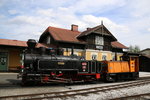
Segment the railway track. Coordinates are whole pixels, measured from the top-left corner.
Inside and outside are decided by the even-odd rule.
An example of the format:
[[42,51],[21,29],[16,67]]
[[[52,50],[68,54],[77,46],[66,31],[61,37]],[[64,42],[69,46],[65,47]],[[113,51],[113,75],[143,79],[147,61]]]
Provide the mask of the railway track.
[[39,100],[46,99],[61,98],[70,97],[78,95],[86,95],[91,93],[106,92],[112,90],[114,90],[119,89],[132,87],[142,85],[148,84],[150,83],[150,79],[142,79],[144,80],[139,80],[128,82],[115,85],[104,86],[96,87],[82,89],[74,90],[65,91],[55,92],[44,93],[30,94],[21,95],[7,96],[0,97],[0,100],[11,100],[9,99],[14,100]]

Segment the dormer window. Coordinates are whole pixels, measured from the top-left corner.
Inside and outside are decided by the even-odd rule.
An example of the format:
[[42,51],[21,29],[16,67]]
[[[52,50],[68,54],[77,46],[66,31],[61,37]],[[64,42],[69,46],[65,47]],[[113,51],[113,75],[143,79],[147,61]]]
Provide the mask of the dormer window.
[[95,36],[95,44],[98,45],[104,45],[104,38],[100,36]]

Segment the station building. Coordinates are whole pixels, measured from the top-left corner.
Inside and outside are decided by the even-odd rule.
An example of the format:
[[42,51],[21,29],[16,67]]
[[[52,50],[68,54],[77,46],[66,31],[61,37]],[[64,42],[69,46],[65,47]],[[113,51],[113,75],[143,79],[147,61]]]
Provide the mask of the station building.
[[[123,54],[123,50],[128,48],[119,42],[117,40],[109,30],[102,24],[92,28],[88,28],[84,31],[82,32],[78,31],[78,25],[71,25],[71,29],[66,29],[54,27],[49,26],[42,34],[39,38],[39,42],[36,47],[41,47],[52,48],[52,46],[56,48],[62,48],[64,52],[62,53],[66,56],[72,55],[71,54],[71,49],[74,48],[74,54],[78,56],[82,56],[85,57],[86,60],[96,60],[100,61],[105,60],[120,60],[120,56],[124,55]],[[5,39],[0,39],[0,71],[8,71],[17,70],[18,67],[21,66],[21,56],[22,52],[27,46],[26,41],[13,40]]]
[[71,48],[74,48],[74,54],[78,56],[83,56],[87,59],[85,60],[99,60],[97,61],[106,60],[120,60],[120,56],[124,55],[123,54],[123,49],[128,49],[128,48],[119,42],[117,40],[109,30],[102,24],[101,25],[91,28],[86,28],[88,29],[82,32],[78,31],[78,25],[71,25],[71,30],[54,27],[51,27],[51,26],[46,29],[40,37],[39,39],[39,43],[48,44],[46,45],[50,44],[54,45],[58,48],[63,48],[64,52],[64,55],[69,56],[71,53]]

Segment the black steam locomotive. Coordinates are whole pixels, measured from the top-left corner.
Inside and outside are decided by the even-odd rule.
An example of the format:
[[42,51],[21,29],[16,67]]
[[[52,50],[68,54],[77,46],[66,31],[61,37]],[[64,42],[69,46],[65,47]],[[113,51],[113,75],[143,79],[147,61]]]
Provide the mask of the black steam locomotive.
[[25,50],[23,56],[23,61],[21,74],[20,74],[22,78],[22,84],[25,84],[29,82],[33,82],[37,83],[38,82],[43,83],[56,82],[69,83],[83,81],[91,81],[100,79],[100,74],[102,71],[102,63],[97,61],[88,61],[83,58],[85,57],[81,57],[73,55],[73,48],[72,51],[72,55],[70,56],[63,56],[63,50],[61,49],[48,49],[43,47],[37,48],[35,48],[36,44],[37,44],[35,40],[31,39],[29,39],[27,43],[28,47],[29,48]]

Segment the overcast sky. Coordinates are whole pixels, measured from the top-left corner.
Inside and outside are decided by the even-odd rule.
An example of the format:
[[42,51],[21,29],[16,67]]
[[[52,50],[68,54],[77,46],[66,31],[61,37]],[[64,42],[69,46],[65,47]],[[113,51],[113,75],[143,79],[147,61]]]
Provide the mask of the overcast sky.
[[30,38],[34,38],[34,39],[38,40],[40,35],[45,31],[48,26],[52,26],[57,27],[69,29],[71,24],[75,24],[79,26],[79,31],[83,31],[88,27],[93,27],[101,24],[101,20],[103,20],[104,25],[107,27],[118,40],[120,42],[127,46],[134,45],[138,45],[141,49],[150,48],[150,0],[0,0],[0,38],[7,39],[25,40],[25,41]]

